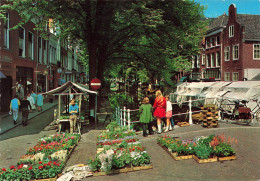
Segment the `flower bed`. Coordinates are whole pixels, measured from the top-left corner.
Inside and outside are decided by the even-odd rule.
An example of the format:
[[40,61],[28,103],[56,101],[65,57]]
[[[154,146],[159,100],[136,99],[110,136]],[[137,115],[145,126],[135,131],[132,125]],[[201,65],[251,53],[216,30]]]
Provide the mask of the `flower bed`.
[[0,180],[31,180],[40,179],[53,178],[57,177],[57,174],[61,173],[72,151],[77,144],[80,138],[80,134],[67,134],[58,134],[47,137],[42,137],[39,141],[34,147],[27,150],[26,154],[22,156],[17,164],[12,166],[8,168],[2,168],[0,174]]
[[[99,152],[94,159],[89,159],[88,164],[94,173],[94,176],[112,174],[120,173],[152,168],[150,157],[147,152],[145,148],[141,146],[140,142],[133,138],[129,138],[129,134],[124,137],[121,137],[120,140],[108,142],[112,144],[102,144],[102,148]],[[126,128],[120,128],[118,124],[113,122],[107,126],[107,131],[102,132],[100,136],[98,137],[98,141],[100,137],[107,137],[113,138],[114,133],[110,133],[115,131],[121,135],[124,133]],[[132,131],[130,136],[134,137],[136,136]],[[100,147],[100,142],[98,142],[97,147]],[[105,133],[109,134],[110,136],[106,135]],[[107,143],[106,141],[102,143]]]
[[226,139],[224,135],[211,135],[207,137],[197,137],[191,140],[178,140],[165,135],[159,138],[158,139],[158,144],[162,147],[176,160],[180,160],[193,158],[199,163],[213,162],[218,161],[231,160],[236,159],[236,154],[234,149],[232,148],[231,143],[236,142],[238,141],[230,138]]

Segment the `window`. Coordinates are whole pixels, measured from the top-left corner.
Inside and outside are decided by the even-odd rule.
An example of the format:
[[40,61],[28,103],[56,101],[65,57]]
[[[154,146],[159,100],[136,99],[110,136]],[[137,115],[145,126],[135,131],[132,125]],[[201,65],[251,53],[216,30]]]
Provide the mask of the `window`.
[[225,47],[224,51],[225,57],[225,61],[229,61],[230,59],[230,47]]
[[38,37],[38,63],[42,63],[42,38],[40,37]]
[[10,49],[9,48],[9,15],[7,12],[5,15],[6,20],[5,18],[4,23],[4,48]]
[[209,40],[206,40],[206,48],[209,48],[210,47],[210,43]]
[[234,37],[234,25],[230,26],[229,27],[229,37]]
[[225,75],[224,80],[226,81],[230,81],[230,73],[229,72],[225,72]]
[[216,67],[220,67],[220,52],[216,52]]
[[233,60],[238,60],[239,56],[239,46],[238,45],[234,45],[233,48],[232,52],[233,56]]
[[206,56],[206,67],[209,68],[210,66],[210,55],[208,53]]
[[28,58],[32,60],[35,58],[33,58],[34,56],[34,37],[33,33],[29,32],[28,33],[28,42],[29,40],[28,45]]
[[237,76],[239,75],[238,72],[234,72],[232,77],[233,79],[233,81],[238,81],[239,77]]
[[43,40],[43,46],[44,60],[44,64],[47,64],[47,41],[45,40]]
[[212,53],[211,56],[211,67],[215,67],[215,60],[214,53]]
[[25,57],[25,32],[24,28],[20,27],[18,28],[19,38],[19,56],[21,57]]
[[254,50],[253,55],[254,59],[260,59],[260,44],[254,44],[254,48],[253,52]]
[[215,38],[214,37],[210,39],[211,47],[214,47],[215,45]]
[[203,54],[202,57],[202,65],[205,65],[205,54]]
[[216,45],[220,45],[220,37],[218,35],[216,38]]

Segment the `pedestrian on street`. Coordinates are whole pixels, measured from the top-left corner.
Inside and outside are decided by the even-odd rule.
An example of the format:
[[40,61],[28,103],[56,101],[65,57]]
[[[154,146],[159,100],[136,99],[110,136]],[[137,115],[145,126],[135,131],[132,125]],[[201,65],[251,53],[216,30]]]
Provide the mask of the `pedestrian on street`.
[[35,109],[36,109],[37,95],[32,89],[31,96],[32,98],[33,96],[34,102]]
[[155,110],[154,113],[154,115],[157,119],[157,125],[158,129],[157,133],[160,134],[162,133],[161,119],[166,116],[166,100],[164,96],[162,94],[160,90],[157,90],[156,93],[156,98],[154,104],[154,106],[153,106]]
[[31,111],[32,108],[29,101],[28,101],[26,97],[24,97],[24,98],[21,102],[22,116],[22,123],[25,127],[26,126],[28,121],[29,107]]
[[23,100],[24,96],[24,88],[22,84],[20,87],[20,91],[19,96],[21,97],[19,97],[21,101]]
[[146,128],[148,125],[149,135],[151,135],[153,134],[152,126],[151,124],[153,120],[152,113],[152,109],[153,109],[151,104],[150,104],[148,96],[147,98],[146,96],[143,100],[142,104],[139,109],[140,116],[140,120],[138,120],[142,123],[143,135],[145,137],[149,136],[147,134]]
[[33,98],[30,93],[29,93],[27,97],[27,99],[30,103],[31,107],[30,112],[33,112],[31,111],[37,109],[35,107],[35,103]]
[[37,102],[38,112],[41,111],[42,111],[43,101],[43,97],[41,93],[39,91],[37,97]]
[[75,100],[72,100],[69,107],[70,119],[70,133],[73,133],[76,129],[77,116],[79,112],[79,108],[77,104],[75,104]]
[[10,108],[10,112],[11,110],[13,114],[14,124],[17,124],[17,122],[16,122],[18,118],[18,114],[19,110],[20,102],[18,99],[18,97],[16,94],[12,100],[11,99]]
[[167,95],[166,97],[165,95],[166,101],[166,118],[167,126],[165,131],[163,132],[168,132],[170,129],[170,131],[172,130],[172,126],[170,120],[172,117],[172,104],[169,100],[169,95]]

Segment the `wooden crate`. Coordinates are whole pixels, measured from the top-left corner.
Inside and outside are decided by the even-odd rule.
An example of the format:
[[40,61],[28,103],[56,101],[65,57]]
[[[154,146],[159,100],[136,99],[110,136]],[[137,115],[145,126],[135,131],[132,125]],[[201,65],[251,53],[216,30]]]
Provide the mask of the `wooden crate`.
[[216,162],[218,161],[218,158],[217,157],[205,159],[200,159],[196,156],[193,157],[196,162],[199,163],[203,163]]
[[236,156],[229,156],[225,157],[218,157],[218,161],[222,162],[223,161],[231,161],[236,159]]
[[57,176],[53,178],[40,179],[30,180],[31,181],[56,181],[57,180]]
[[108,172],[97,172],[93,173],[93,176],[99,176],[112,175],[121,173],[125,173],[135,171],[137,171],[151,169],[153,168],[152,164],[147,165],[134,167],[127,167],[125,168],[112,170]]

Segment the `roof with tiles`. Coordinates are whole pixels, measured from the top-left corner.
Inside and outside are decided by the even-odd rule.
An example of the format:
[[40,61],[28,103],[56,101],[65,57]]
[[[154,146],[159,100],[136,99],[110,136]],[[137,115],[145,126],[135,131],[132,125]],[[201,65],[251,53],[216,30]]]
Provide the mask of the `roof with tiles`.
[[[241,26],[245,26],[245,39],[248,40],[260,40],[260,15],[241,14],[237,14],[237,21]],[[216,18],[212,18],[210,22],[209,27],[208,33],[220,28],[226,26],[228,22],[228,15],[224,14]]]

